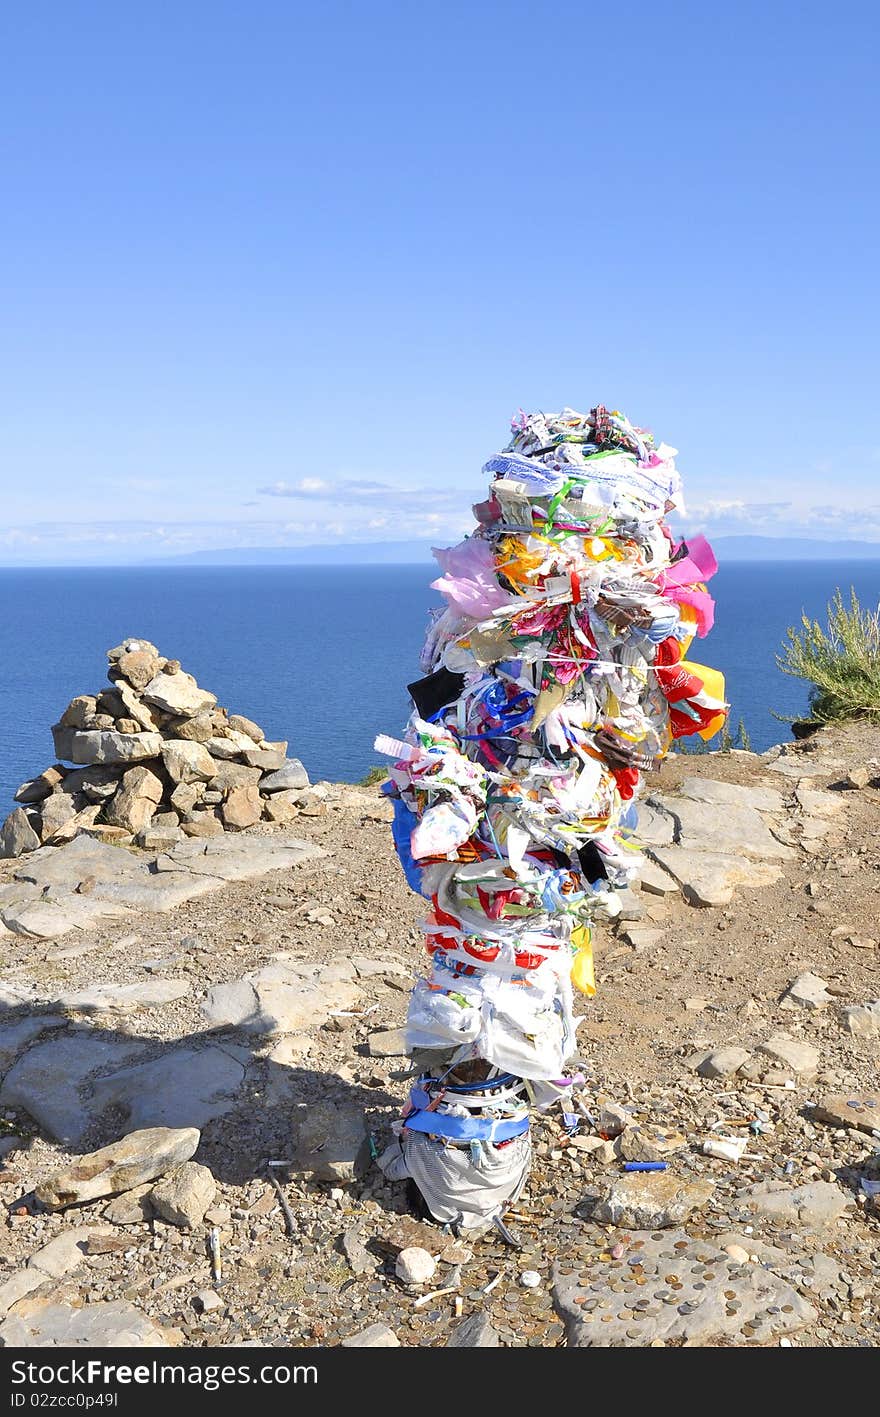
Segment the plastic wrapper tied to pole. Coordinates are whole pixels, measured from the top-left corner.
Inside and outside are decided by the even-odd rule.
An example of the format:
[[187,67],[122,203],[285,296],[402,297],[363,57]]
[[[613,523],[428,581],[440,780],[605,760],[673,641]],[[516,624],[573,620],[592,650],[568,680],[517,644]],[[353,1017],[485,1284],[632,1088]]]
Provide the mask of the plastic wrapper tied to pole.
[[393,839],[408,885],[426,899],[423,932],[429,967],[410,995],[406,1046],[421,1074],[380,1165],[392,1177],[411,1176],[434,1219],[466,1231],[481,1231],[496,1222],[525,1186],[530,1162],[529,1112],[571,1095],[569,1069],[577,1050],[574,999],[595,994],[591,941],[596,916],[617,913],[616,894],[638,874],[637,803],[644,773],[656,767],[675,739],[695,733],[708,740],[723,725],[727,712],[722,675],[687,658],[692,638],[709,632],[715,608],[706,583],[718,567],[703,537],[676,545],[666,518],[683,505],[674,449],[600,405],[585,413],[517,414],[508,446],[483,466],[491,481],[487,498],[474,508],[478,526],[459,546],[434,551],[443,574],[431,584],[446,603],[432,612],[417,680],[407,685],[415,708],[402,738],[379,736],[375,748],[393,760],[384,790],[394,802]]

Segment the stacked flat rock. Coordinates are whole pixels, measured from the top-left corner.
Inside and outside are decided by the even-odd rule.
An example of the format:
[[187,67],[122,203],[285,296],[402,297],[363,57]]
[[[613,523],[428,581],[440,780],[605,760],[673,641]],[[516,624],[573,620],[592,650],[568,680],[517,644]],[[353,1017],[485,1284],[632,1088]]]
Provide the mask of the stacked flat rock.
[[216,696],[200,687],[176,660],[164,658],[152,643],[130,638],[108,652],[110,689],[73,698],[52,731],[58,762],[18,789],[15,808],[0,829],[0,856],[13,857],[46,845],[61,845],[84,831],[105,841],[163,850],[184,837],[208,837],[253,826],[262,820],[283,824],[294,818],[310,781],[301,761],[287,757],[287,742],[268,741],[259,725],[218,705]]

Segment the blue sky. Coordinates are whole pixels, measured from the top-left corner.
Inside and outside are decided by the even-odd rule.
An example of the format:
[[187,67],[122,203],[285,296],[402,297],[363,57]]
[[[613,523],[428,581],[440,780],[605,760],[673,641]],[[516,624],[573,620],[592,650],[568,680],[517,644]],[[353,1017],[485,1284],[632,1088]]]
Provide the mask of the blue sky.
[[127,561],[211,547],[459,537],[468,527],[485,457],[503,444],[515,409],[613,405],[679,448],[692,529],[880,540],[880,438],[873,425],[878,380],[876,90],[878,8],[872,3],[592,3],[450,0],[441,4],[169,0],[136,4],[15,2],[0,15],[2,176],[0,370],[4,397],[0,561]]

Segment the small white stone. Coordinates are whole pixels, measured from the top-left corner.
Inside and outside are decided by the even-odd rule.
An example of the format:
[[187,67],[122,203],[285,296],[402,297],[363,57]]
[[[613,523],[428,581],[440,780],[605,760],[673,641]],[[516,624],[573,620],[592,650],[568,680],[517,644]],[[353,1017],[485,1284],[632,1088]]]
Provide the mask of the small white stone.
[[537,1271],[531,1270],[525,1270],[520,1277],[520,1281],[523,1286],[527,1288],[536,1288],[540,1286],[541,1282],[541,1276]]
[[739,1245],[732,1244],[725,1247],[726,1252],[733,1261],[740,1264],[744,1264],[749,1262],[751,1258],[748,1251]]
[[420,1285],[429,1282],[436,1271],[436,1263],[430,1253],[419,1247],[407,1247],[400,1251],[397,1257],[395,1265],[395,1272],[397,1276],[404,1284],[413,1285]]
[[344,1199],[345,1193],[343,1189],[338,1187],[333,1187],[329,1193],[330,1199],[334,1201],[340,1201]]

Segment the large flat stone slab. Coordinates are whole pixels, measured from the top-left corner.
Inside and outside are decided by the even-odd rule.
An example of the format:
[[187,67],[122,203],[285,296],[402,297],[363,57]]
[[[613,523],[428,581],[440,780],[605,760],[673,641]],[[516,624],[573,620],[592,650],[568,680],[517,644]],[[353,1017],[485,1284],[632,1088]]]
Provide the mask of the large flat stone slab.
[[838,758],[823,758],[803,753],[784,754],[763,765],[766,770],[782,774],[786,777],[797,779],[808,777],[817,777],[829,774],[842,765],[842,760]]
[[669,814],[655,806],[651,800],[638,804],[638,819],[635,835],[637,841],[644,846],[663,846],[672,844],[674,839],[675,825]]
[[763,813],[780,814],[784,809],[784,795],[774,788],[758,786],[745,786],[709,778],[691,777],[683,780],[678,790],[683,797],[699,802],[720,806],[745,806]]
[[163,740],[159,733],[149,732],[125,734],[109,730],[80,730],[55,725],[52,730],[56,755],[63,761],[84,766],[134,763],[156,758],[161,751]]
[[85,989],[68,991],[59,994],[52,1001],[53,1006],[71,1012],[91,1014],[110,1013],[128,1014],[143,1009],[159,1007],[178,1000],[189,994],[191,987],[187,981],[171,979],[151,979],[131,984],[97,983]]
[[209,1121],[230,1111],[245,1075],[245,1067],[236,1055],[220,1046],[201,1048],[179,1046],[149,1061],[124,1068],[100,1078],[94,1085],[90,1108],[95,1117],[111,1106],[119,1108],[131,1128],[167,1127],[172,1128],[202,1127]]
[[33,883],[42,890],[49,886],[58,886],[74,892],[84,885],[89,892],[109,882],[141,881],[147,872],[146,861],[126,850],[112,846],[86,835],[81,835],[62,847],[44,847],[30,856],[15,872],[15,880]]
[[781,1182],[771,1181],[752,1186],[740,1199],[750,1217],[761,1218],[784,1224],[799,1225],[809,1229],[818,1229],[833,1223],[848,1209],[854,1205],[854,1198],[836,1185],[821,1181],[809,1183],[796,1187],[790,1187]]
[[16,1348],[35,1347],[94,1347],[98,1348],[167,1346],[178,1338],[176,1332],[164,1330],[131,1304],[124,1301],[94,1303],[81,1308],[48,1300],[43,1305],[31,1305],[26,1316],[10,1315],[0,1326],[0,1346]]
[[0,1024],[0,1079],[26,1048],[44,1033],[67,1025],[68,1020],[61,1015],[46,1015],[22,1018],[6,1024]]
[[719,906],[728,904],[732,899],[736,887],[756,888],[774,883],[783,875],[781,865],[778,861],[758,862],[729,854],[691,850],[678,845],[659,848],[650,848],[648,855],[677,881],[686,899],[695,906]]
[[796,799],[802,811],[809,816],[816,816],[824,818],[834,818],[849,806],[845,793],[822,791],[799,785],[796,790]]
[[812,1118],[835,1127],[856,1129],[865,1132],[872,1133],[880,1130],[880,1088],[868,1092],[858,1089],[839,1095],[829,1095],[822,1097],[810,1114]]
[[14,1273],[0,1286],[0,1319],[5,1318],[11,1307],[51,1280],[56,1282],[80,1266],[86,1258],[85,1246],[91,1236],[106,1233],[110,1227],[72,1226],[57,1235],[29,1257],[25,1266]]
[[115,906],[110,903],[71,895],[60,901],[42,900],[30,901],[5,909],[2,915],[4,923],[12,932],[25,938],[42,939],[55,939],[75,929],[87,930],[103,918],[118,918],[128,913],[127,907]]
[[156,868],[159,874],[169,871],[211,876],[225,882],[257,877],[274,870],[285,869],[305,861],[324,857],[326,853],[322,848],[289,834],[274,834],[270,836],[254,836],[236,835],[183,842],[157,859]]
[[639,864],[639,872],[636,883],[644,893],[661,897],[680,895],[680,884],[653,860],[643,857]]
[[363,1001],[363,993],[355,982],[355,968],[349,961],[336,961],[326,966],[295,962],[276,962],[232,982],[216,985],[208,991],[202,1011],[215,1027],[233,1026],[251,1034],[297,1033],[320,1027],[333,1010],[350,1009]]
[[796,851],[780,842],[773,834],[759,811],[747,804],[735,802],[710,802],[683,797],[652,797],[651,803],[671,815],[676,825],[676,843],[685,849],[745,856],[757,860],[787,860],[796,858]]
[[28,1113],[38,1125],[58,1141],[75,1147],[91,1121],[93,1109],[83,1101],[82,1090],[88,1078],[97,1071],[119,1066],[140,1051],[144,1045],[138,1041],[123,1043],[92,1037],[87,1033],[72,1033],[32,1045],[7,1073],[0,1090],[0,1105],[20,1107]]
[[762,1345],[815,1322],[818,1313],[787,1282],[759,1265],[737,1264],[722,1250],[679,1229],[659,1237],[639,1237],[620,1260],[598,1258],[582,1268],[560,1262],[554,1270],[554,1300],[567,1326],[570,1347],[611,1346],[642,1347],[658,1341],[671,1344],[712,1345],[722,1338],[736,1343]]
[[81,834],[63,847],[45,847],[30,854],[15,873],[15,882],[0,894],[0,922],[16,933],[43,939],[54,939],[74,928],[87,929],[102,918],[116,918],[134,910],[164,913],[193,898],[223,887],[227,882],[253,878],[327,855],[322,848],[286,833],[269,836],[224,835],[206,840],[186,840],[154,860]]

